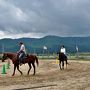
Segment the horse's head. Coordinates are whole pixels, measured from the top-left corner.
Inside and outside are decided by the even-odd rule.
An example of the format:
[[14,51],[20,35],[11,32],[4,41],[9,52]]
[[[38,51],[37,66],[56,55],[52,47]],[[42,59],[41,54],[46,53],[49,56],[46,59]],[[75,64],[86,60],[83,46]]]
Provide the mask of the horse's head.
[[3,63],[7,58],[7,53],[3,53],[2,60]]

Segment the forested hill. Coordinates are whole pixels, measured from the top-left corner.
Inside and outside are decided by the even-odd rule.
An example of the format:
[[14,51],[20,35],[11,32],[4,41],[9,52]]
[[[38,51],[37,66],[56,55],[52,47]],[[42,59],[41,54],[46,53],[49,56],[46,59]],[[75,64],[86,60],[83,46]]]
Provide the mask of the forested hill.
[[6,38],[4,39],[0,39],[0,45],[1,49],[0,47],[0,52],[17,52],[19,49],[19,45],[17,44],[21,41],[25,43],[28,53],[35,53],[33,52],[37,53],[41,53],[39,54],[43,53],[43,47],[46,46],[48,51],[48,52],[53,53],[55,53],[59,51],[60,47],[62,44],[65,45],[65,46],[67,50],[67,52],[76,52],[76,45],[78,46],[79,50],[79,52],[90,52],[90,37],[66,37],[50,36],[45,36],[45,37],[37,39],[38,38],[27,38],[11,39]]

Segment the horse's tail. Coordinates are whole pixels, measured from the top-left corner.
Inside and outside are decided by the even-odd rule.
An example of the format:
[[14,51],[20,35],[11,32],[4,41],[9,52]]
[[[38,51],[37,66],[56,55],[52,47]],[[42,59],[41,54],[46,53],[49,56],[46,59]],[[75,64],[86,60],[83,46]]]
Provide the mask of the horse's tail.
[[37,56],[35,56],[35,59],[38,67],[39,64]]

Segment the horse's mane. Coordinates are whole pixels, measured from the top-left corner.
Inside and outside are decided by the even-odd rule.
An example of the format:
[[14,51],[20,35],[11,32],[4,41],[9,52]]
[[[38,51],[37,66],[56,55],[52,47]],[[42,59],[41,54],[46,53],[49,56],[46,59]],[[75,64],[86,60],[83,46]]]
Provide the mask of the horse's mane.
[[4,52],[4,54],[16,54],[18,53],[10,52]]

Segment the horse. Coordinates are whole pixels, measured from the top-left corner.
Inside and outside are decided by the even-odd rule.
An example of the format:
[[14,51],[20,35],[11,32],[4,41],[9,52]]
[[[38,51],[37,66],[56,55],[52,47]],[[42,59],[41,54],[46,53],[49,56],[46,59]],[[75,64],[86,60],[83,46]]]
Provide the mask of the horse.
[[[15,74],[16,67],[17,69],[21,74],[22,75],[23,74],[19,69],[19,60],[17,58],[17,53],[5,52],[4,54],[3,52],[2,62],[3,62],[8,58],[13,61],[12,62],[14,65],[14,70],[12,76],[16,75]],[[38,60],[38,59],[36,55],[27,55],[24,59],[24,60],[23,64],[28,63],[29,67],[29,69],[27,75],[29,75],[29,73],[33,65],[34,71],[33,75],[35,75],[36,71],[35,66],[35,61],[37,63],[37,67],[39,63]],[[31,65],[32,65],[32,66],[31,67]]]
[[[66,67],[67,69],[67,64],[68,64],[67,60],[67,56],[63,53],[59,52],[58,55],[59,53],[59,59],[58,57],[59,62],[59,66],[61,70],[64,69],[64,60],[66,63]],[[61,65],[62,62],[62,67]]]

